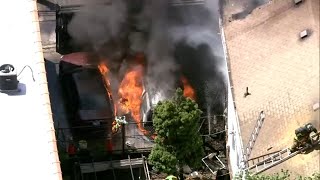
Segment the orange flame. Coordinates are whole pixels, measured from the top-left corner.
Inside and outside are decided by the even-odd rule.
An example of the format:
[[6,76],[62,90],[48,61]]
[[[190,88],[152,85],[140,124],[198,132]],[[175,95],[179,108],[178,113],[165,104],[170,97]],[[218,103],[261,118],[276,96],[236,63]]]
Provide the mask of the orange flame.
[[122,109],[124,109],[131,112],[131,115],[138,125],[139,130],[144,133],[147,133],[145,129],[142,126],[140,122],[141,122],[141,117],[140,110],[142,102],[142,97],[143,87],[142,83],[143,71],[143,66],[141,65],[137,65],[131,69],[129,69],[121,83],[118,91],[120,99],[121,110]]
[[[143,72],[144,69],[143,64],[144,56],[135,56],[137,62],[135,62],[139,64],[134,66],[127,71],[119,87],[118,92],[119,98],[118,102],[114,104],[114,111],[115,115],[119,115],[118,113],[126,114],[130,112],[132,117],[137,124],[138,128],[143,134],[147,135],[150,133],[143,128],[141,121],[141,116],[140,111],[142,103],[143,83],[142,84]],[[105,83],[109,98],[112,99],[112,95],[110,91],[110,82],[109,78],[110,78],[109,74],[110,72],[106,64],[102,63],[98,66],[101,73],[104,77]],[[181,80],[183,84],[184,88],[184,96],[196,100],[196,95],[194,90],[185,77],[182,77]],[[152,138],[155,138],[155,135],[151,135]],[[113,122],[113,126],[117,123]]]
[[[109,72],[110,72],[107,66],[105,65],[107,64],[102,63],[101,62],[98,66],[99,69],[101,74],[103,75],[106,86],[106,88],[108,95],[109,99],[112,100],[112,95],[110,91],[110,87]],[[117,115],[117,108],[115,104],[114,107],[114,114]]]
[[109,71],[109,70],[105,64],[104,63],[100,63],[98,66],[99,70],[100,70],[101,74],[106,75],[106,73],[110,72]]
[[184,87],[184,91],[183,92],[185,97],[188,97],[193,100],[196,100],[195,92],[191,85],[189,84],[188,80],[184,77],[182,77],[181,80],[183,84]]

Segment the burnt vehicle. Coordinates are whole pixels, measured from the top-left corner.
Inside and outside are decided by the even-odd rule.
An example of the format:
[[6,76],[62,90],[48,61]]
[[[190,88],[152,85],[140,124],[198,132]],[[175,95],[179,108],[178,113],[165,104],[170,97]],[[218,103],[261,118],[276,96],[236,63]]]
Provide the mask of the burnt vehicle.
[[74,53],[62,56],[59,65],[59,77],[63,90],[64,96],[66,101],[65,105],[68,112],[68,118],[74,132],[77,133],[77,137],[83,135],[88,139],[88,135],[93,135],[94,137],[104,135],[111,133],[111,124],[115,117],[114,115],[112,99],[108,95],[104,78],[100,72],[97,65],[89,64],[87,61],[87,53],[83,53]]

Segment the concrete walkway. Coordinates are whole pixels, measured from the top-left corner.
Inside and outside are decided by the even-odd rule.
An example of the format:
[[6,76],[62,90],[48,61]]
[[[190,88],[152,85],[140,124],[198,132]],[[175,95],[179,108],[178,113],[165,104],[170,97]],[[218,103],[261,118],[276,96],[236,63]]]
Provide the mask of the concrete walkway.
[[[13,180],[20,179],[51,180],[62,179],[61,174],[59,160],[57,154],[51,111],[48,89],[40,36],[37,11],[36,10],[36,1],[24,0],[25,1],[5,1],[1,3],[3,8],[0,13],[2,24],[0,31],[0,46],[1,52],[0,65],[8,63],[14,65],[18,74],[26,64],[32,68],[30,70],[27,66],[18,78],[20,82],[19,87],[21,91],[17,93],[0,93],[0,119],[1,123],[0,128],[0,140],[1,144],[0,157],[1,168],[0,179],[8,179]],[[32,70],[35,80],[34,82],[32,76]]]

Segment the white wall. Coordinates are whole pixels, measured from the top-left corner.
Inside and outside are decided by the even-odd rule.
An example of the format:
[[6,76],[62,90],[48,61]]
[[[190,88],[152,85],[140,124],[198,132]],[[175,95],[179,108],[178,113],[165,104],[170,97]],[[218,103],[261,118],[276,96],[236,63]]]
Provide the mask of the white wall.
[[[229,169],[232,174],[233,178],[241,169],[241,167],[244,167],[244,163],[242,162],[243,156],[243,146],[241,136],[240,128],[238,119],[238,115],[235,108],[234,103],[232,89],[232,85],[231,85],[229,73],[228,74],[228,103],[227,110],[228,108],[227,115],[227,139],[227,146],[229,153],[228,155],[229,159]],[[220,24],[221,36],[225,57],[227,67],[228,65],[228,58],[227,49],[225,41],[224,31],[222,26],[221,19],[220,20]]]

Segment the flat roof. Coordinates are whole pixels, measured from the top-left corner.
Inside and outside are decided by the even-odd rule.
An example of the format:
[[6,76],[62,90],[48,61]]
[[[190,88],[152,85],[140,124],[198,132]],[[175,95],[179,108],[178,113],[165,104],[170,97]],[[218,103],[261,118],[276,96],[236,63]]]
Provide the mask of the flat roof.
[[[2,2],[3,8],[0,12],[2,26],[0,30],[0,46],[1,52],[0,65],[5,64],[12,64],[16,69],[18,73],[23,70],[19,78],[19,86],[20,92],[4,93],[0,93],[0,118],[1,123],[0,128],[1,150],[0,158],[1,168],[0,179],[38,179],[53,180],[62,179],[61,174],[59,160],[57,153],[56,143],[51,111],[43,54],[38,21],[37,6],[36,1],[27,0],[25,1],[6,1]],[[32,79],[32,71],[34,76],[35,81]],[[27,65],[31,67],[24,67]]]
[[[294,130],[305,123],[311,122],[320,130],[319,115],[319,110],[314,110],[313,105],[319,102],[319,0],[314,0],[306,1],[298,6],[295,6],[291,0],[283,0],[279,1],[273,1],[255,10],[243,20],[238,20],[230,22],[226,22],[225,28],[226,40],[229,58],[229,68],[231,76],[234,99],[237,112],[239,116],[239,122],[244,146],[246,146],[255,124],[261,111],[266,112],[266,117],[251,154],[251,158],[266,154],[272,151],[280,150],[291,146],[295,135]],[[320,154],[318,150],[306,155],[299,155],[267,171],[267,173],[278,172],[282,169],[287,169],[292,172],[296,172],[302,175],[310,175],[320,169]],[[298,33],[308,28],[312,33],[310,36],[301,40]],[[247,86],[251,95],[244,97]]]

